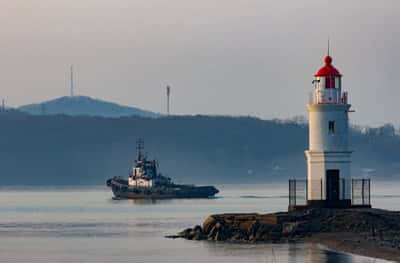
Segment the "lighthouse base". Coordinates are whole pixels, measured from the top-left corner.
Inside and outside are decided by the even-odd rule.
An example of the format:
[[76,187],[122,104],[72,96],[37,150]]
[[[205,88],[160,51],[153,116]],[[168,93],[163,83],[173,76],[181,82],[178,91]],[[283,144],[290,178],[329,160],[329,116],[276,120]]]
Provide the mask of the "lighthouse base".
[[[330,208],[335,209],[358,208],[371,208],[370,195],[370,179],[353,179],[348,183],[351,187],[351,198],[345,198],[343,194],[336,195],[337,198],[328,199],[324,199],[322,195],[320,199],[307,199],[308,193],[308,186],[309,184],[307,180],[299,180],[293,179],[289,181],[289,211],[306,209],[315,208]],[[329,198],[333,195],[328,195]],[[345,186],[345,183],[341,184]]]
[[351,206],[351,200],[349,199],[346,199],[342,200],[308,200],[307,203],[307,208],[350,208]]
[[289,211],[295,211],[307,209],[314,209],[312,208],[319,209],[323,208],[338,209],[361,208],[372,208],[370,204],[358,205],[353,205],[350,200],[339,200],[335,201],[317,200],[309,200],[306,205],[289,205],[288,210]]

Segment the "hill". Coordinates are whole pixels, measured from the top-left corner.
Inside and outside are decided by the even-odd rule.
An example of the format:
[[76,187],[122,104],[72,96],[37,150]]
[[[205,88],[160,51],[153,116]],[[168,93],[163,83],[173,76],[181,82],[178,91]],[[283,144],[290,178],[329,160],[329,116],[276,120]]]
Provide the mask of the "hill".
[[97,99],[95,99],[85,96],[80,96],[68,97],[67,96],[35,104],[24,105],[19,107],[18,110],[28,113],[36,115],[49,114],[47,115],[60,114],[64,114],[73,116],[82,115],[92,116],[113,117],[131,116],[133,115],[145,117],[159,117],[160,114],[144,110],[138,108],[125,106]]
[[[126,176],[136,154],[136,142],[139,137],[145,139],[145,149],[149,156],[159,160],[161,173],[174,178],[177,182],[210,183],[256,183],[285,180],[289,178],[304,178],[306,174],[306,165],[304,153],[308,143],[308,127],[304,124],[243,117],[177,116],[157,118],[130,117],[110,118],[79,116],[74,117],[63,115],[36,116],[17,112],[0,113],[0,164],[1,170],[0,177],[2,185],[25,184],[31,185],[84,184],[104,184],[107,178],[117,175]],[[353,129],[351,133],[352,148],[354,149],[352,172],[355,177],[367,174],[380,179],[398,179],[400,167],[400,139],[390,125],[375,129]]]

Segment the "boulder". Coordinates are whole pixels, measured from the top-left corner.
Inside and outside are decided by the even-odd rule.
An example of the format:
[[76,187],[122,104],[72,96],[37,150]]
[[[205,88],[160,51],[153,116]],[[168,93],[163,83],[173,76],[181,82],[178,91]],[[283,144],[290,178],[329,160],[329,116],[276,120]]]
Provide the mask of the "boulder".
[[214,227],[217,222],[216,218],[214,216],[211,216],[207,217],[205,221],[203,223],[203,230],[205,233],[209,233],[213,227]]

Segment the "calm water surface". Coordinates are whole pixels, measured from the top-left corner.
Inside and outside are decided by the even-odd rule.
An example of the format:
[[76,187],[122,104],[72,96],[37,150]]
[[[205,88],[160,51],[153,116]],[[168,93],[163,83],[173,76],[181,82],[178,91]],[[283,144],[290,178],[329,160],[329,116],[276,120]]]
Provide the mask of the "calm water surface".
[[[270,244],[250,245],[224,244],[205,242],[165,239],[165,235],[174,234],[183,229],[201,223],[208,214],[228,212],[271,212],[287,210],[287,184],[255,185],[236,185],[220,187],[221,192],[216,199],[186,200],[170,200],[156,202],[124,200],[112,200],[112,193],[104,187],[78,188],[52,188],[0,189],[0,262],[28,262],[32,263],[63,262],[139,262],[188,262],[192,263],[209,262],[231,263],[242,262],[382,262],[385,261],[330,251],[319,245],[304,244],[292,245],[285,244],[275,245]],[[374,207],[399,210],[400,201],[399,183],[374,183],[372,190],[374,194],[373,203]]]

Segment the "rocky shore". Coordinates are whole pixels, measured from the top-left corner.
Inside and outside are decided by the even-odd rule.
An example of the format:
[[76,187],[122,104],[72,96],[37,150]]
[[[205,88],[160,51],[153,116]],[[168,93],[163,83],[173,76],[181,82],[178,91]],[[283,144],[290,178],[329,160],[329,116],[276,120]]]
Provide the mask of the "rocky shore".
[[273,243],[286,242],[314,242],[323,244],[333,249],[368,256],[381,258],[400,262],[400,212],[389,211],[377,209],[309,209],[309,210],[263,214],[221,214],[209,216],[204,222],[202,226],[198,225],[193,228],[189,228],[170,238],[182,238],[190,240],[203,240],[225,242],[269,242]]

